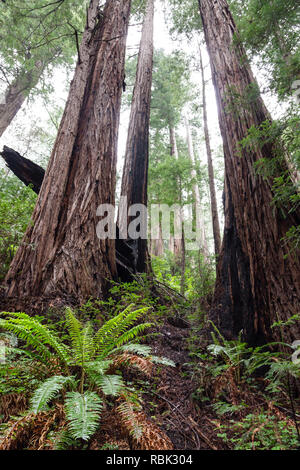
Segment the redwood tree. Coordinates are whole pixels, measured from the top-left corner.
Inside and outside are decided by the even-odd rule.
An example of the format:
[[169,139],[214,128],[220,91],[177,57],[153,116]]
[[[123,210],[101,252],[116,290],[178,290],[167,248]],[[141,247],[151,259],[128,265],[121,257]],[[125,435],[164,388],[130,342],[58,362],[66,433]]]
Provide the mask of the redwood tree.
[[221,239],[219,219],[215,186],[214,175],[214,170],[213,165],[209,131],[208,122],[207,109],[206,84],[203,63],[201,50],[201,46],[199,47],[200,59],[200,66],[202,81],[202,92],[203,122],[204,132],[206,148],[208,168],[210,195],[211,206],[212,220],[214,240],[215,252],[216,256],[220,253],[221,247]]
[[[127,196],[127,200],[128,208],[135,204],[142,204],[147,207],[147,192],[149,149],[149,134],[151,93],[153,60],[153,30],[154,8],[154,0],[147,0],[146,12],[143,25],[138,61],[135,85],[133,95],[126,149],[124,166],[121,189],[121,196]],[[138,238],[138,251],[136,265],[137,272],[147,272],[148,262],[147,239]],[[122,220],[128,225],[132,219],[124,214],[122,206],[119,213],[119,224],[121,236],[126,237],[122,228],[123,226]]]
[[[240,106],[237,113],[235,99],[238,95],[244,97],[256,84],[243,47],[234,37],[238,38],[238,32],[226,0],[199,0],[199,4],[211,66],[218,107],[219,121],[224,146],[225,164],[225,228],[223,245],[218,264],[215,294],[211,318],[227,337],[236,336],[242,329],[244,338],[250,343],[257,344],[274,339],[280,339],[279,329],[271,329],[271,325],[278,320],[285,321],[295,314],[300,313],[300,298],[299,265],[295,256],[290,254],[289,245],[281,241],[289,228],[299,224],[300,214],[296,212],[290,213],[288,208],[285,217],[272,205],[273,196],[272,181],[255,174],[254,164],[263,158],[269,159],[275,156],[274,144],[269,142],[255,148],[242,148],[240,155],[238,151],[239,142],[247,136],[249,130],[252,126],[259,127],[263,122],[272,120],[260,96],[245,106]],[[299,339],[299,327],[294,326],[286,330],[285,340]],[[280,171],[287,171],[287,167],[283,161]]]
[[9,296],[68,294],[78,299],[101,295],[107,289],[107,281],[115,276],[116,271],[114,239],[99,240],[95,231],[99,219],[96,214],[99,205],[107,203],[114,204],[116,171],[117,141],[124,70],[125,50],[131,0],[107,0],[104,10],[100,13],[98,0],[91,0],[87,13],[87,23],[80,47],[78,61],[58,134],[34,212],[32,222],[26,232],[23,242],[14,259],[6,278]]
[[[199,248],[203,255],[205,260],[208,260],[209,253],[206,235],[204,218],[202,208],[202,203],[201,199],[199,186],[197,180],[197,172],[193,167],[191,174],[194,181],[193,186],[193,196],[195,209],[196,221],[196,228],[197,234],[199,238],[200,244]],[[193,165],[197,164],[194,151],[193,142],[191,131],[188,119],[185,116],[185,124],[187,136],[187,141],[189,157]]]
[[[175,259],[178,263],[181,259],[181,265],[184,265],[182,260],[183,256],[183,252],[184,238],[184,234],[182,231],[182,239],[177,239],[171,236],[170,245],[172,242],[171,251],[175,254]],[[174,127],[170,125],[169,127],[170,139],[170,150],[171,156],[173,156],[177,161],[179,157],[176,136],[176,132]],[[180,232],[180,228],[182,227],[182,215],[181,210],[179,216],[174,218],[174,223],[177,232]],[[179,185],[180,187],[180,182]],[[181,199],[181,194],[180,197]]]

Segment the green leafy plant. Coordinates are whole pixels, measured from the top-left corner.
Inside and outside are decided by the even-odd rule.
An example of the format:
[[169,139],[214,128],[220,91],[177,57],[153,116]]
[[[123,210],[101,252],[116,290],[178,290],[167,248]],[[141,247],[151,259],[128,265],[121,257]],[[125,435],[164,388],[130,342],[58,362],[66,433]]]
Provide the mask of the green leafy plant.
[[212,371],[214,376],[231,367],[235,367],[235,374],[237,383],[239,383],[242,377],[246,378],[251,376],[258,370],[267,367],[269,372],[266,378],[270,378],[275,375],[275,371],[281,370],[288,371],[295,373],[299,366],[292,363],[286,352],[279,350],[280,348],[293,348],[288,344],[277,342],[269,343],[260,347],[252,348],[246,343],[241,341],[241,333],[238,340],[230,341],[225,339],[214,324],[212,324],[216,334],[212,331],[212,336],[214,343],[208,346],[207,348],[211,356],[217,358],[218,356],[222,360],[212,366]]
[[230,425],[222,425],[221,428],[226,432],[218,434],[224,441],[232,445],[235,450],[286,450],[297,449],[299,444],[296,429],[290,421],[284,420],[265,412],[255,413],[251,413],[239,422],[230,421]]
[[126,385],[118,370],[125,366],[134,365],[144,372],[153,362],[174,365],[171,361],[151,355],[151,348],[137,343],[132,343],[146,328],[151,327],[150,323],[137,323],[138,319],[147,312],[148,308],[135,309],[133,303],[116,316],[105,323],[95,332],[92,322],[83,324],[78,320],[70,308],[66,308],[66,325],[68,336],[63,342],[58,333],[52,330],[38,319],[23,313],[1,313],[0,328],[12,333],[25,342],[25,347],[18,352],[26,351],[32,360],[48,366],[49,377],[40,384],[31,396],[29,413],[37,413],[51,409],[56,400],[63,399],[65,412],[67,420],[67,431],[71,439],[86,441],[93,435],[99,424],[101,410],[107,397],[128,396]]
[[8,177],[3,169],[0,169],[0,281],[4,278],[15,253],[22,240],[25,230],[29,222],[34,206],[36,199],[36,194],[29,188],[24,185],[15,177]]

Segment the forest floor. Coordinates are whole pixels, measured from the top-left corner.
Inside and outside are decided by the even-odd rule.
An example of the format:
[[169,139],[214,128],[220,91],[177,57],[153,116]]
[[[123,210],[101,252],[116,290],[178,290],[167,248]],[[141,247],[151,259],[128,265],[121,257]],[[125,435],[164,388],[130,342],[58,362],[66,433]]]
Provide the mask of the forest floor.
[[218,450],[219,444],[214,431],[212,434],[211,425],[209,421],[209,414],[200,409],[193,397],[198,387],[197,381],[193,379],[189,366],[190,359],[188,345],[190,334],[190,328],[175,327],[167,319],[158,331],[159,335],[151,344],[156,355],[166,357],[174,361],[176,365],[175,369],[171,367],[164,368],[157,377],[153,379],[148,393],[144,394],[145,408],[149,415],[154,415],[155,421],[166,433],[171,440],[175,448],[179,450],[190,449],[201,450]]
[[[239,423],[244,417],[252,413],[257,414],[259,410],[272,418],[276,416],[277,420],[294,428],[295,424],[292,419],[291,412],[287,409],[281,410],[272,402],[267,402],[263,392],[263,379],[258,377],[255,385],[250,387],[245,381],[236,382],[234,366],[212,379],[206,371],[206,364],[199,359],[195,362],[191,360],[190,340],[193,327],[185,328],[172,326],[167,319],[158,330],[159,335],[150,341],[155,354],[172,359],[176,364],[176,368],[169,367],[165,368],[149,382],[148,392],[143,394],[145,411],[166,434],[172,442],[176,450],[230,450],[234,448],[233,444],[236,433],[240,433],[241,429],[235,428],[233,424]],[[256,445],[255,434],[264,426],[264,422],[259,425],[255,422],[247,430],[247,438],[252,440],[254,450]],[[213,405],[222,399],[233,409],[228,413],[218,414]],[[278,426],[277,431],[280,443],[280,430]]]
[[[270,400],[264,391],[267,383],[264,377],[256,376],[251,381],[239,375],[239,364],[225,365],[213,364],[207,356],[207,343],[202,345],[198,335],[200,328],[195,318],[188,315],[186,309],[178,316],[179,306],[174,315],[174,299],[166,308],[166,313],[160,316],[157,323],[145,337],[145,341],[151,348],[154,355],[170,359],[175,363],[175,367],[165,366],[155,366],[150,377],[145,377],[139,372],[127,371],[124,376],[127,383],[132,383],[140,396],[143,409],[142,419],[149,429],[154,431],[142,445],[133,440],[121,425],[115,410],[114,399],[102,416],[101,426],[88,445],[88,449],[99,450],[106,446],[120,450],[141,449],[146,450],[154,448],[184,450],[228,450],[236,448],[237,443],[241,449],[272,448],[286,448],[292,435],[291,448],[297,448],[297,438],[295,438],[295,424],[287,393],[281,389],[275,400]],[[9,301],[0,295],[0,311],[24,311],[32,315],[42,315],[49,310],[53,322],[60,321],[62,309],[67,305],[75,307],[75,302],[68,298],[45,299],[35,298]],[[9,422],[16,414],[24,412],[28,403],[28,398],[18,394],[0,397],[0,423]],[[41,429],[48,429],[45,423],[38,422],[35,429],[31,430],[31,444],[28,444],[28,435],[21,445],[32,449],[49,447],[49,443],[45,437],[46,447],[40,441]],[[59,416],[59,422],[65,423],[64,417]],[[56,417],[61,413],[58,408]],[[284,436],[285,428],[289,431]],[[162,443],[157,442],[158,436]],[[36,438],[32,439],[36,432]]]
[[[295,430],[291,411],[287,408],[281,408],[271,401],[267,401],[263,391],[263,379],[258,377],[255,385],[250,387],[246,382],[236,383],[234,368],[227,369],[225,373],[213,379],[204,372],[205,364],[201,373],[194,373],[195,365],[191,360],[189,343],[191,335],[191,327],[175,327],[166,318],[161,326],[155,330],[156,335],[147,341],[152,348],[154,354],[171,359],[175,362],[176,367],[165,367],[159,370],[146,383],[142,378],[140,383],[143,409],[149,420],[161,429],[170,440],[175,450],[233,450],[236,435],[242,433],[243,427],[238,424],[248,415],[256,416],[259,412],[265,418],[258,424],[255,420],[245,430],[245,440],[251,443],[254,451],[257,444],[256,434],[260,432],[266,427],[264,439],[272,441],[274,433],[279,449],[282,444],[280,423]],[[103,428],[93,440],[89,448],[100,449],[103,441],[117,443],[119,449],[140,449],[142,448],[124,435],[121,441],[122,429],[116,424],[112,425],[114,420],[110,414],[107,418],[107,426]],[[220,398],[232,408],[230,412],[220,415],[213,406]],[[267,417],[275,422],[274,429],[268,429]],[[138,384],[137,377],[131,374],[127,378]],[[285,396],[282,401],[287,401]]]

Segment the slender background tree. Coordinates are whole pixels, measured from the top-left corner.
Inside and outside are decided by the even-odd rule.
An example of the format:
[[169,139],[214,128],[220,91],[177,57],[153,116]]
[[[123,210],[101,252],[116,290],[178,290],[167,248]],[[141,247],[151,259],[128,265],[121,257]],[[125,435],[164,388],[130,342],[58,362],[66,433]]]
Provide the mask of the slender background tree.
[[25,2],[18,0],[0,3],[0,24],[1,28],[0,45],[0,138],[22,106],[28,96],[31,96],[35,87],[43,77],[44,81],[42,92],[45,96],[49,90],[51,71],[50,67],[61,65],[65,67],[71,66],[76,55],[84,25],[84,19],[87,2],[78,0],[50,2],[46,3],[40,0],[30,0]]
[[[149,137],[150,115],[151,92],[153,60],[153,30],[154,8],[154,0],[147,0],[146,11],[143,26],[137,67],[136,78],[132,101],[124,165],[121,189],[121,196],[126,196],[128,208],[136,204],[142,204],[146,207],[148,202],[147,193],[149,153]],[[146,272],[149,268],[149,262],[146,233],[138,239],[136,270],[139,272]],[[130,223],[135,217],[128,216],[127,209],[121,205],[118,220],[121,237],[127,238],[128,234],[124,233],[124,225],[126,232]],[[144,226],[148,221],[144,219]]]

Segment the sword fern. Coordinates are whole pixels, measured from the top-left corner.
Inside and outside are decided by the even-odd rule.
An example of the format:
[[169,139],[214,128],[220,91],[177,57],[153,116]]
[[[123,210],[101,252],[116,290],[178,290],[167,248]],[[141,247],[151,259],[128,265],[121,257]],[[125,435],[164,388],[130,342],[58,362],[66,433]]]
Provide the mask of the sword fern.
[[[151,350],[148,346],[132,343],[146,328],[150,327],[151,323],[143,323],[137,324],[137,320],[148,312],[148,308],[134,309],[134,305],[129,305],[126,309],[105,323],[95,332],[91,322],[83,324],[78,320],[71,309],[67,308],[65,313],[66,317],[67,338],[64,342],[58,334],[35,318],[23,313],[14,313],[2,312],[0,320],[0,328],[13,333],[25,342],[25,348],[34,360],[47,364],[51,367],[55,367],[56,373],[39,385],[33,394],[30,401],[30,413],[37,413],[48,410],[50,405],[60,397],[64,400],[64,408],[67,421],[67,431],[71,438],[87,441],[96,431],[100,421],[100,416],[104,397],[108,396],[115,397],[119,396],[126,390],[126,386],[121,375],[116,374],[116,369],[132,365],[139,368],[143,373],[149,372],[153,362],[159,362],[161,358],[151,357]],[[144,356],[142,360],[138,355]]]

